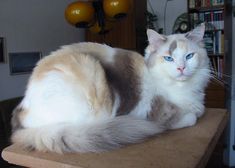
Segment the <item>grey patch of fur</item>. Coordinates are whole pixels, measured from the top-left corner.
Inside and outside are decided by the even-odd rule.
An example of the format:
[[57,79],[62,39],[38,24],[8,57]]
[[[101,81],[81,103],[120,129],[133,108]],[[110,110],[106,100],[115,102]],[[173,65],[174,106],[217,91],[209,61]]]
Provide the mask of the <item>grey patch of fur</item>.
[[12,128],[12,132],[13,132],[19,129],[22,129],[23,127],[20,121],[19,117],[20,113],[24,111],[24,110],[19,104],[14,110],[12,114],[11,123]]
[[[140,142],[146,138],[147,137],[155,135],[155,134],[163,131],[165,127],[158,126],[156,123],[144,120],[133,118],[126,116],[119,116],[104,125],[103,124],[95,128],[89,129],[87,138],[89,139],[86,141],[90,143],[84,146],[78,145],[73,146],[72,150],[79,151],[86,151],[97,152],[111,150],[116,148],[120,148],[122,146],[126,144],[136,143]],[[69,137],[70,141],[74,138],[73,137]],[[84,147],[87,149],[82,149]]]
[[180,112],[180,108],[174,104],[168,101],[161,96],[156,96],[152,101],[151,111],[148,114],[147,118],[163,125],[167,128],[169,128],[172,124]]
[[99,60],[101,64],[105,71],[108,83],[109,83],[110,89],[112,95],[112,98],[114,98],[114,92],[112,91],[111,90],[115,90],[118,94],[120,98],[120,105],[118,109],[116,114],[117,116],[121,115],[125,115],[131,112],[131,111],[137,104],[140,99],[140,80],[138,75],[135,69],[134,70],[133,59],[133,53],[137,54],[136,52],[120,49],[114,49],[116,50],[116,54],[114,56],[114,63],[112,64],[107,64],[101,60],[102,56],[103,55],[100,55],[95,52],[83,52],[93,56],[94,56],[95,59]]
[[73,151],[72,150],[69,145],[66,141],[64,136],[62,136],[61,139],[61,141],[65,148],[66,149],[69,151]]
[[115,58],[114,65],[104,65],[104,67],[108,82],[112,85],[113,89],[119,94],[120,98],[120,105],[117,111],[117,116],[127,114],[135,107],[140,99],[140,78],[134,68],[133,61],[132,52],[122,51],[124,50],[118,50],[115,56],[113,57]]
[[175,40],[170,44],[169,51],[169,52],[171,56],[173,52],[177,47],[177,42]]
[[30,146],[25,146],[25,150],[30,151],[35,151],[35,148],[33,146],[29,145]]

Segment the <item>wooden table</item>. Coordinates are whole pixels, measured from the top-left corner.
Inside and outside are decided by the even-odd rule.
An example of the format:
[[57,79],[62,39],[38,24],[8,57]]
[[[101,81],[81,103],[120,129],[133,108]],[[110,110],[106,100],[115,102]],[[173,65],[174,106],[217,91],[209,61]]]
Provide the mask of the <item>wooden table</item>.
[[69,154],[61,155],[53,153],[44,153],[33,151],[29,152],[14,144],[4,149],[1,156],[6,160],[11,163],[28,167],[41,168],[115,168],[195,168],[203,168],[206,164],[219,138],[225,127],[228,120],[228,114],[225,109],[207,109],[206,113],[198,122],[195,126],[191,127],[167,132],[155,137],[140,144],[131,145],[118,150],[97,154],[92,153],[82,154]]

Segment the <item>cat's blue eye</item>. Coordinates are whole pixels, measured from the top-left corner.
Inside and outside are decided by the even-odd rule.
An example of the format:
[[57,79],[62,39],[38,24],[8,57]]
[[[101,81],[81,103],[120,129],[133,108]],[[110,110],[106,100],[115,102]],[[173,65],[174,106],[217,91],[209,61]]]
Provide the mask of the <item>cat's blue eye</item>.
[[191,53],[186,56],[186,60],[187,60],[191,59],[194,55],[194,53]]
[[163,58],[167,61],[171,62],[175,60],[170,56],[164,56]]

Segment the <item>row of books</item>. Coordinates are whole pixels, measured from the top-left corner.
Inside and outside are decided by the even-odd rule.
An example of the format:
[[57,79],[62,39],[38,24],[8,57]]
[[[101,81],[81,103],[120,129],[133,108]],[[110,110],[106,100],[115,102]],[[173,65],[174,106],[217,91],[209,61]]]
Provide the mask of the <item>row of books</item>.
[[224,5],[224,0],[189,0],[189,8],[193,8],[204,7],[209,7],[213,6]]
[[214,57],[210,57],[210,65],[214,75],[218,78],[223,78],[223,73],[224,73],[223,71],[224,61],[222,57],[216,56],[212,56]]
[[210,54],[224,54],[224,32],[222,31],[209,31],[205,33],[204,38],[205,47],[209,55]]
[[223,10],[217,10],[219,11],[215,11],[201,12],[199,14],[199,20],[202,22],[206,22],[211,24],[215,26],[213,27],[218,30],[219,29],[224,29],[224,15]]
[[219,30],[224,29],[224,11],[222,10],[216,10],[214,11],[205,11],[197,13],[191,13],[189,14],[190,18],[191,27],[193,28],[200,23],[204,22],[208,23],[207,27],[207,30]]

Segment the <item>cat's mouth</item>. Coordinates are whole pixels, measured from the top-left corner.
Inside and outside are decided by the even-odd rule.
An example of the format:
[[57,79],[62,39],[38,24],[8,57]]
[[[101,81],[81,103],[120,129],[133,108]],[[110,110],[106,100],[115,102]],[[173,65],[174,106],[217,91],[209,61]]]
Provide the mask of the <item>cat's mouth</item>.
[[190,76],[182,73],[183,74],[181,74],[175,78],[177,79],[175,80],[182,81],[186,81]]
[[182,77],[178,77],[177,80],[180,81],[186,81],[187,79],[187,77],[185,76],[180,76]]

